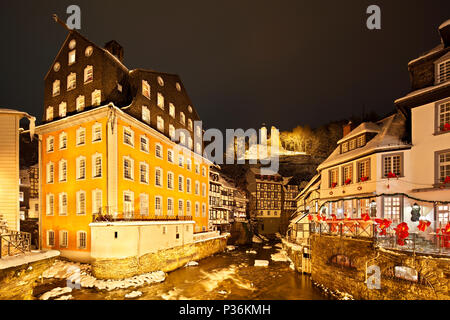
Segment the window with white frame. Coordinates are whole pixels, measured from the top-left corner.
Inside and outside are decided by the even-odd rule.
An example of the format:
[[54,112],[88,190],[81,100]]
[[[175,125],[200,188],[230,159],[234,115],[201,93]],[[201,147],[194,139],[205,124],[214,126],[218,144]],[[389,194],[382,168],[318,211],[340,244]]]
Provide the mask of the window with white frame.
[[436,209],[436,216],[437,228],[441,229],[445,227],[450,221],[450,204],[445,204],[447,205],[437,205]]
[[157,106],[161,108],[162,109],[164,109],[164,96],[162,95],[163,94],[158,92],[157,97]]
[[59,161],[59,182],[67,182],[67,161],[63,159]]
[[60,231],[60,247],[65,248],[67,248],[68,244],[68,232],[63,230],[64,231]]
[[47,183],[52,184],[50,183],[54,183],[54,164],[51,162],[50,161],[47,165],[46,171],[47,175]]
[[150,86],[147,81],[143,80],[142,81],[142,95],[147,98],[150,99],[151,95]]
[[342,167],[342,185],[349,184],[353,182],[353,164],[349,164]]
[[370,158],[361,161],[357,163],[358,181],[359,182],[363,182],[369,180],[370,180]]
[[178,163],[179,167],[183,168],[184,166],[184,157],[180,155],[178,158]]
[[64,150],[67,149],[67,134],[64,132],[59,135],[59,148],[60,150]]
[[47,108],[46,113],[46,120],[49,121],[53,120],[54,114],[53,109],[54,108],[50,106],[50,107]]
[[59,106],[59,117],[66,117],[67,113],[67,103],[65,102],[61,102]]
[[52,93],[53,97],[58,96],[60,93],[60,80],[55,80],[53,83],[53,89]]
[[200,205],[197,201],[195,204],[195,217],[200,217]]
[[170,103],[169,106],[169,113],[172,118],[176,118],[175,117],[176,112],[174,104]]
[[93,73],[93,66],[88,65],[84,70],[84,83],[86,84],[92,82],[94,78]]
[[173,150],[168,150],[167,153],[167,161],[171,163],[175,162],[174,161],[174,154]]
[[134,193],[131,191],[124,191],[123,196],[123,213],[125,217],[130,217],[134,212]]
[[202,217],[206,217],[206,205],[204,202],[202,205]]
[[195,183],[195,195],[199,195],[200,193],[200,184],[197,180]]
[[169,137],[170,137],[172,141],[174,141],[176,136],[176,131],[174,126],[170,124],[169,127]]
[[92,213],[95,214],[101,214],[102,212],[102,190],[98,189],[92,191]]
[[77,111],[81,111],[84,110],[85,106],[85,97],[82,95],[80,95],[76,100],[76,109]]
[[76,142],[77,146],[80,146],[85,145],[86,139],[86,132],[85,128],[78,128],[76,132]]
[[439,84],[447,81],[450,80],[450,59],[437,64],[437,84]]
[[188,139],[188,147],[191,151],[193,148],[193,140],[190,136]]
[[174,188],[174,174],[172,172],[168,172],[167,177],[167,185],[168,189],[169,189],[173,190]]
[[92,128],[92,142],[98,142],[102,141],[102,126],[100,123],[96,123]]
[[178,202],[178,216],[183,216],[184,214],[184,201],[181,199],[179,199]]
[[53,152],[54,150],[54,138],[53,136],[49,136],[47,139],[47,152]]
[[383,200],[384,202],[384,208],[383,206],[384,212],[384,218],[385,218],[392,221],[392,223],[397,224],[402,222],[402,198],[398,196],[391,197],[389,196],[385,196]]
[[158,158],[163,159],[163,149],[161,145],[157,143],[156,145],[155,143],[155,156]]
[[181,175],[179,175],[178,180],[178,191],[183,192],[184,192],[184,177]]
[[182,112],[180,112],[180,121],[184,126],[186,123],[186,118],[184,113]]
[[192,169],[192,163],[191,159],[186,159],[186,166],[187,170],[191,171]]
[[158,196],[155,196],[155,215],[159,216],[162,215],[162,197]]
[[144,216],[148,216],[149,214],[149,195],[147,194],[140,194],[140,215]]
[[76,61],[76,50],[73,50],[69,52],[68,57],[68,64],[71,65],[75,63]]
[[437,153],[437,162],[438,169],[437,167],[438,177],[438,183],[447,183],[450,176],[450,150],[446,151]]
[[123,143],[132,147],[134,147],[134,131],[129,128],[124,127],[123,130]]
[[206,177],[206,169],[203,165],[202,170],[202,176]]
[[191,180],[192,179],[188,178],[186,180],[186,191],[187,193],[191,193],[192,192],[191,189]]
[[59,215],[62,216],[66,216],[67,214],[67,206],[68,204],[67,193],[60,193],[59,196]]
[[92,105],[95,106],[99,106],[101,103],[101,90],[96,90],[92,92]]
[[155,185],[159,187],[162,187],[163,182],[162,179],[162,169],[158,168],[155,168]]
[[332,169],[328,171],[329,175],[329,188],[332,188],[337,186],[338,184],[338,172],[339,172],[337,168],[336,169]]
[[141,151],[146,152],[144,153],[149,153],[149,139],[145,136],[141,136],[140,139],[140,147]]
[[186,143],[186,136],[184,132],[180,131],[179,136],[179,140],[180,144],[185,145]]
[[54,231],[50,230],[48,230],[47,233],[47,246],[51,247],[55,246],[55,235]]
[[204,182],[202,185],[202,197],[206,197],[207,190],[206,189],[206,185]]
[[403,154],[394,154],[390,155],[383,155],[382,161],[383,163],[383,178],[385,178],[389,177],[390,173],[396,174],[394,175],[398,177],[399,177],[403,176],[402,167],[403,158]]
[[130,180],[134,180],[134,169],[133,171],[134,165],[134,160],[129,157],[123,157],[123,165],[124,179]]
[[72,90],[76,88],[76,73],[70,73],[67,78],[67,91],[68,91]]
[[200,165],[197,163],[195,163],[195,172],[196,174],[200,174]]
[[86,249],[87,247],[87,233],[84,231],[78,231],[77,234],[77,248],[80,249]]
[[438,104],[437,108],[439,124],[438,122],[438,128],[440,132],[450,132],[450,101],[446,101],[448,102]]
[[76,214],[79,215],[85,215],[86,213],[86,192],[84,191],[78,191],[76,194]]
[[84,180],[86,177],[86,158],[81,156],[76,159],[76,179],[79,180]]
[[356,140],[357,146],[358,148],[363,147],[366,143],[366,135],[364,134],[359,136],[358,136]]
[[157,129],[162,132],[164,132],[164,119],[160,116],[158,116],[157,119]]
[[49,216],[53,216],[54,214],[54,195],[50,193],[46,195],[46,215]]
[[146,106],[142,106],[142,120],[147,123],[150,123],[150,111],[148,107]]
[[191,211],[191,201],[187,200],[186,203],[186,215],[188,216],[192,216]]
[[172,198],[168,198],[167,201],[167,215],[171,216],[174,215],[174,200]]
[[92,156],[92,177],[95,178],[101,178],[102,176],[102,155],[97,153]]
[[146,184],[150,183],[149,182],[149,165],[147,164],[148,163],[142,162],[140,164],[140,182]]

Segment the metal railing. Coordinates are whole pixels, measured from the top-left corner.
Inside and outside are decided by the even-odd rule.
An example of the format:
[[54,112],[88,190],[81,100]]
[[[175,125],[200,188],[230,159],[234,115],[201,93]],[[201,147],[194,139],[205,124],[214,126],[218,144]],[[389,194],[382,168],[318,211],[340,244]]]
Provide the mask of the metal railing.
[[344,237],[365,238],[370,238],[374,239],[377,235],[377,226],[371,223],[369,223],[363,220],[358,220],[336,221],[329,220],[324,222],[312,222],[310,225],[310,229],[311,233],[315,233],[321,235],[328,235]]
[[0,234],[0,258],[7,256],[15,255],[17,254],[31,252],[31,233],[12,231],[8,230],[6,233]]
[[193,217],[191,216],[167,215],[157,215],[155,214],[149,215],[131,212],[120,213],[110,214],[105,213],[93,214],[93,222],[119,222],[142,221],[192,221]]

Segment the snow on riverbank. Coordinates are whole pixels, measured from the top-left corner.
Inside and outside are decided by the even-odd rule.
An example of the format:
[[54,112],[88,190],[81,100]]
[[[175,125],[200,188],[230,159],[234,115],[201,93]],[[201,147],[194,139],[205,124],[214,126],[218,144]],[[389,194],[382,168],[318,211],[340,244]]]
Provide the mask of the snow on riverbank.
[[[99,290],[105,290],[109,291],[121,289],[135,288],[150,284],[163,282],[166,278],[166,274],[161,271],[143,274],[122,280],[99,280],[90,274],[91,266],[86,264],[74,263],[62,261],[56,261],[53,266],[46,270],[42,275],[43,278],[48,279],[67,279],[69,284],[71,282],[73,287],[79,286],[83,288],[95,288]],[[43,295],[43,296],[47,294],[52,295],[48,292]]]
[[333,291],[329,289],[323,285],[314,281],[313,280],[313,285],[314,285],[324,292],[324,293],[329,295],[339,300],[354,300],[353,296],[351,294],[339,291],[340,290]]

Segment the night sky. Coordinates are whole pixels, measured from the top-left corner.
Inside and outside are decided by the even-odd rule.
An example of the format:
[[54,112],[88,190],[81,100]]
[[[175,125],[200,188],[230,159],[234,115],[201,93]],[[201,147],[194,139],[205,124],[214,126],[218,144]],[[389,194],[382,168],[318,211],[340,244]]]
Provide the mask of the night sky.
[[[0,33],[2,44],[0,54],[2,81],[0,88],[0,106],[27,111],[41,119],[43,108],[43,80],[68,32],[50,18],[54,12],[63,20],[67,20],[66,8],[72,4],[80,5],[82,14],[82,34],[100,46],[114,38],[125,48],[125,65],[129,68],[143,68],[179,74],[206,128],[258,128],[263,123],[276,126],[285,131],[301,124],[315,127],[333,120],[339,120],[373,110],[382,115],[394,110],[393,101],[407,93],[410,87],[407,63],[440,43],[437,27],[450,17],[450,1],[423,0],[367,1],[317,1],[209,0],[201,1],[71,0],[0,0]],[[382,13],[382,30],[372,32],[366,28],[366,8],[372,4],[380,5]]]

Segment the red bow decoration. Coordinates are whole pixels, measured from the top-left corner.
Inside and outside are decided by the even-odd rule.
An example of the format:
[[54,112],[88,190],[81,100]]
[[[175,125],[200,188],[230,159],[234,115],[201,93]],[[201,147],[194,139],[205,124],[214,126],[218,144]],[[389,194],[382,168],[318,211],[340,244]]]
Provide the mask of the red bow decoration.
[[346,181],[345,179],[345,184],[348,185],[352,182],[352,179],[347,179]]
[[446,176],[445,181],[444,179],[444,184],[450,183],[450,176]]
[[319,223],[322,219],[321,215],[319,213],[316,217],[316,218]]
[[371,220],[370,216],[366,213],[362,215],[362,219],[365,221],[367,221]]
[[309,216],[308,214],[308,220],[311,221],[315,218],[310,214]]
[[366,176],[360,178],[361,182],[365,182],[369,180],[370,179]]
[[338,185],[337,184],[335,181],[334,183],[332,183],[331,187],[334,188]]
[[431,222],[427,220],[420,220],[419,222],[418,229],[423,232],[425,232],[427,228],[431,225]]
[[450,131],[450,124],[448,123],[446,123],[443,127],[443,131]]
[[397,242],[400,246],[404,246],[405,244],[404,239],[406,239],[409,235],[409,229],[408,225],[404,222],[402,223],[401,223],[394,229],[396,233],[397,237]]
[[331,215],[333,221],[337,221],[337,216],[334,214]]
[[391,172],[390,171],[387,175],[388,178],[397,178],[397,175],[395,173]]
[[375,219],[375,221],[380,229],[381,230],[380,235],[385,235],[387,234],[387,230],[390,226],[392,223],[393,222],[387,219]]
[[450,222],[448,222],[444,229],[443,231],[442,229],[442,232],[448,235],[449,233],[450,235]]

